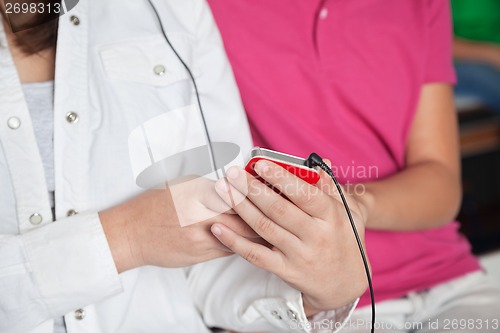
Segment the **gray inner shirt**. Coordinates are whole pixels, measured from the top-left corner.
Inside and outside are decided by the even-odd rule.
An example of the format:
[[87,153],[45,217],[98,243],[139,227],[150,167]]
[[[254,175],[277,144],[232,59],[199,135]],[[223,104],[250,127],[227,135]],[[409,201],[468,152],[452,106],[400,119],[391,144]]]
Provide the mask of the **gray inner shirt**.
[[[46,182],[48,188],[50,204],[53,210],[55,206],[54,199],[55,184],[54,177],[54,153],[53,144],[54,122],[53,110],[54,94],[54,81],[49,81],[45,82],[22,84],[25,99],[30,113],[35,136],[37,142],[43,165],[45,174]],[[54,318],[54,333],[66,333],[65,321],[63,317]]]
[[26,102],[30,113],[35,136],[38,146],[44,168],[46,181],[49,193],[49,197],[52,209],[54,207],[54,193],[55,189],[54,172],[54,158],[53,143],[54,121],[53,111],[54,93],[54,81],[46,81],[46,82],[22,84],[22,86]]

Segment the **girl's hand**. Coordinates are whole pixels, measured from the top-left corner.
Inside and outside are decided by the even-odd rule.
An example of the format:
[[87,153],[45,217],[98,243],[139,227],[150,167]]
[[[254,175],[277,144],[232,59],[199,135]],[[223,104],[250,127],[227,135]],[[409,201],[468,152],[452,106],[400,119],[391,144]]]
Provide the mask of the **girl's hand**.
[[[256,173],[287,197],[285,198],[240,168],[234,167],[227,171],[228,183],[220,179],[216,185],[217,192],[226,203],[237,202],[233,209],[250,227],[270,245],[264,246],[246,238],[224,223],[217,223],[212,226],[212,233],[227,247],[253,264],[274,273],[303,294],[304,304],[309,313],[338,308],[352,302],[367,289],[367,280],[363,264],[355,238],[345,210],[334,184],[330,177],[322,171],[319,183],[314,186],[305,182],[274,163],[260,160],[255,167]],[[366,216],[364,208],[353,198],[346,195],[361,239],[364,244],[364,235]]]

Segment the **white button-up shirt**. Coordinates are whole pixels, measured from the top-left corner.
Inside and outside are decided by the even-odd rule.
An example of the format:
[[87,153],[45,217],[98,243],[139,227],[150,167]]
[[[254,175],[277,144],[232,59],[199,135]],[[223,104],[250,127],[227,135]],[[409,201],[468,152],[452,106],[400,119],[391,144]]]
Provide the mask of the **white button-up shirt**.
[[[206,325],[248,330],[309,331],[302,305],[301,294],[270,273],[256,268],[237,256],[218,259],[186,269],[143,267],[118,274],[99,220],[98,211],[120,203],[144,190],[137,183],[137,176],[154,161],[187,148],[183,128],[196,139],[189,141],[191,145],[203,143],[205,135],[199,121],[193,121],[198,113],[194,91],[186,72],[162,36],[159,25],[147,1],[97,0],[81,0],[71,12],[60,17],[56,63],[54,109],[55,223],[51,220],[52,215],[43,168],[29,114],[3,29],[0,23],[0,332],[53,332],[53,319],[64,315],[68,332],[112,333],[117,332],[208,332]],[[211,140],[236,143],[245,154],[251,147],[249,131],[234,80],[212,17],[203,0],[162,1],[156,0],[156,4],[169,38],[195,75]],[[353,306],[326,315],[334,322],[345,319]],[[164,124],[167,130],[155,130],[154,124]]]

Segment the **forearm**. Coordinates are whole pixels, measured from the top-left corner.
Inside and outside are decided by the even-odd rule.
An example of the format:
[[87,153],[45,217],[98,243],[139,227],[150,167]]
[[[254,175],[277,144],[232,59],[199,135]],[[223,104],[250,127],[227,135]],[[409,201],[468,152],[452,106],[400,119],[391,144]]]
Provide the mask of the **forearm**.
[[[161,236],[163,231],[174,233],[167,225],[161,225],[161,221],[167,221],[175,227],[180,227],[177,220],[170,193],[168,187],[163,190],[156,190],[148,191],[132,199],[113,207],[99,213],[100,220],[110,248],[116,268],[119,273],[145,265],[151,264],[155,264],[148,254],[155,251],[156,242],[166,238]],[[165,240],[167,244],[172,243]]]
[[440,226],[447,223],[456,216],[461,200],[461,188],[458,175],[438,162],[430,161],[413,165],[391,177],[382,180],[364,184],[366,192],[357,196],[367,209],[367,228],[383,230],[397,230],[404,231],[421,230]]
[[128,232],[127,228],[129,223],[127,218],[122,218],[119,209],[110,209],[99,213],[99,215],[101,222],[116,268],[119,273],[141,266],[141,258],[135,254],[139,251],[134,251],[133,247],[133,243],[128,236]]
[[498,64],[500,61],[500,47],[496,45],[488,43],[469,40],[459,38],[455,38],[453,45],[453,54],[455,59],[462,60],[472,60],[481,61],[493,64]]
[[[212,189],[214,186],[213,182],[200,177],[195,181],[187,181],[176,184],[175,188],[156,189],[147,191],[121,204],[100,212],[99,216],[117,271],[122,272],[142,266],[148,265],[162,267],[185,267],[202,262],[232,254],[210,231],[210,226],[216,222],[223,223],[246,236],[254,237],[255,233],[249,233],[240,218],[234,214],[224,214],[218,211],[213,211],[208,208],[207,202],[219,207],[222,201]],[[180,217],[187,221],[195,221],[188,225],[180,224]],[[220,202],[214,199],[206,199],[215,195]],[[171,193],[175,194],[175,203]]]

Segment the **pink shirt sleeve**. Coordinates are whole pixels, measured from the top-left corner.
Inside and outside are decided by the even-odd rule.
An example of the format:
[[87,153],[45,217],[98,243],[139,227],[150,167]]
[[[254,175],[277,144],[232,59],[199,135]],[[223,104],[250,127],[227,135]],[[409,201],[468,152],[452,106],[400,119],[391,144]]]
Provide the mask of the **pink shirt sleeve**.
[[424,83],[441,82],[452,83],[456,82],[455,72],[453,67],[452,54],[452,28],[450,8],[450,4],[449,0],[428,0],[427,7],[427,48],[425,54],[425,67],[423,79]]

